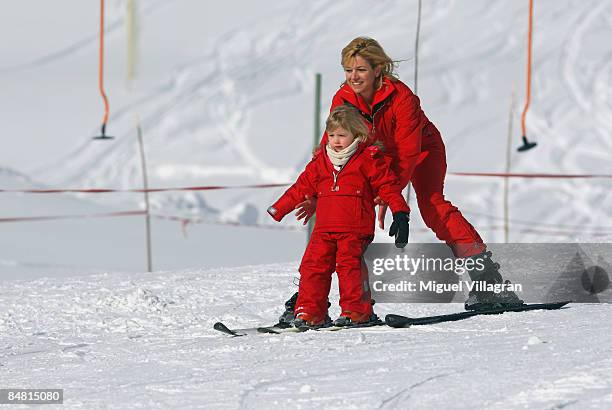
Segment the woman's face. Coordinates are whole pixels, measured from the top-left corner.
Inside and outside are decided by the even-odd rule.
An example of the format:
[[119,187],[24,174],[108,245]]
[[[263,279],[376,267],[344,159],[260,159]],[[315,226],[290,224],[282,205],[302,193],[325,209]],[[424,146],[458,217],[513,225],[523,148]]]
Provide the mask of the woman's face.
[[380,74],[380,67],[374,68],[370,65],[368,61],[358,55],[349,60],[348,64],[344,66],[345,78],[347,83],[353,90],[357,94],[370,94],[374,92],[376,79]]
[[351,132],[341,127],[337,127],[336,129],[328,131],[328,143],[333,150],[337,152],[341,151],[346,148],[351,144],[352,144],[355,138]]

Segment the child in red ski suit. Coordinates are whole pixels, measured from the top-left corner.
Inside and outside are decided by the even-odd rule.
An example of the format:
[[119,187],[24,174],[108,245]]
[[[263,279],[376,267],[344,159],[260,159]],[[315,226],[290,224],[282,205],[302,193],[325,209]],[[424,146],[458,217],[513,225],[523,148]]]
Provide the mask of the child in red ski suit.
[[328,144],[314,153],[313,158],[295,182],[267,211],[278,222],[307,197],[316,197],[316,223],[309,243],[303,256],[299,270],[301,274],[298,297],[295,310],[295,325],[314,327],[323,325],[327,316],[328,302],[332,274],[336,270],[339,281],[340,303],[342,314],[335,324],[344,325],[369,321],[373,314],[369,288],[367,268],[362,256],[373,238],[375,221],[374,199],[378,196],[387,203],[393,211],[394,221],[390,229],[390,236],[396,236],[396,246],[405,247],[408,237],[408,220],[409,208],[401,193],[400,183],[377,146],[367,146],[368,130],[356,109],[348,105],[341,105],[332,110],[326,124]]

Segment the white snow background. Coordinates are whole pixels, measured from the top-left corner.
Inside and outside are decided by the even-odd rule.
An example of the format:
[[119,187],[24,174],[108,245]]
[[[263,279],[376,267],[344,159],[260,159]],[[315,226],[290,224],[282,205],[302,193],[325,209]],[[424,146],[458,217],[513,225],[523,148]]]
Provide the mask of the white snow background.
[[[611,408],[612,401],[610,305],[574,305],[561,311],[514,314],[408,329],[371,329],[229,339],[211,329],[216,320],[240,327],[274,322],[284,300],[296,289],[291,283],[305,244],[305,234],[290,216],[280,226],[269,219],[264,210],[284,189],[245,189],[152,195],[154,214],[197,219],[184,229],[178,221],[153,218],[154,273],[145,273],[144,224],[142,216],[11,223],[0,223],[0,387],[64,388],[67,408],[475,408]],[[0,189],[51,188],[142,188],[134,122],[138,116],[143,126],[151,187],[279,183],[293,181],[308,160],[313,138],[314,73],[323,73],[323,119],[342,77],[338,52],[355,35],[369,35],[379,40],[394,59],[401,60],[399,78],[412,86],[416,1],[241,1],[151,0],[139,2],[140,46],[139,76],[129,87],[125,80],[125,0],[107,1],[106,86],[112,110],[108,130],[115,141],[93,141],[102,119],[102,103],[97,90],[98,2],[22,0],[3,4],[0,14],[0,139]],[[418,92],[426,113],[444,134],[450,171],[504,172],[511,92],[516,89],[513,150],[519,145],[519,116],[524,98],[527,1],[426,0],[423,5]],[[612,174],[612,3],[605,1],[538,0],[535,4],[533,97],[527,123],[528,136],[540,145],[526,154],[512,153],[513,172]],[[525,180],[511,180],[510,209],[512,242],[606,242],[612,237],[612,198],[609,179]],[[55,195],[0,193],[0,218],[57,215],[78,215],[144,209],[141,194]],[[448,176],[446,193],[489,242],[502,242],[502,180]],[[461,305],[387,305],[376,305],[378,315],[397,312],[414,316],[456,311]],[[412,242],[435,242],[414,210],[411,225]],[[332,314],[339,314],[334,290]],[[376,241],[389,240],[379,230]]]

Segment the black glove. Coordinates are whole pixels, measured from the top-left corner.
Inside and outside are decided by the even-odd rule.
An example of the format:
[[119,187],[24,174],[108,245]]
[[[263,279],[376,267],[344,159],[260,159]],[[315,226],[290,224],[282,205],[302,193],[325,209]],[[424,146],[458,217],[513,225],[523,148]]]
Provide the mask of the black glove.
[[395,236],[395,243],[396,247],[400,248],[404,248],[408,242],[409,232],[409,213],[401,211],[393,214],[393,222],[390,227],[389,232],[389,236]]

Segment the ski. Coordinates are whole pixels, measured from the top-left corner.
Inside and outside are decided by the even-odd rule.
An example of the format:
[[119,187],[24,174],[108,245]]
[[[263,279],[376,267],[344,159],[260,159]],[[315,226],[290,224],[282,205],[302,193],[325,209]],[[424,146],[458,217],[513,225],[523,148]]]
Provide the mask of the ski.
[[320,327],[301,327],[303,328],[287,327],[280,328],[274,327],[265,327],[259,328],[256,330],[260,333],[278,334],[285,333],[296,333],[308,331],[337,331],[358,328],[364,328],[378,326],[384,326],[385,322],[377,318],[377,320],[364,323],[355,324],[346,326],[336,326],[331,323]]
[[246,336],[248,331],[250,330],[254,330],[254,328],[252,329],[248,328],[244,329],[231,329],[221,322],[217,322],[213,325],[213,329],[214,329],[228,335],[233,337]]
[[385,322],[377,318],[377,320],[364,323],[353,324],[346,326],[337,326],[333,325],[314,329],[311,330],[320,331],[337,331],[350,329],[363,328],[382,326],[386,325]]
[[255,326],[257,327],[241,328],[232,329],[228,327],[228,326],[221,322],[217,322],[213,325],[213,329],[233,337],[248,336],[246,335],[261,333],[281,333],[289,331],[297,331],[291,329],[296,329],[285,323],[278,323],[274,325],[265,327]]
[[280,327],[277,325],[273,326],[267,327],[259,327],[256,329],[258,333],[272,334],[293,333],[299,332],[303,331],[303,330],[296,328],[292,326],[284,326]]
[[261,327],[244,328],[232,329],[221,322],[214,323],[213,329],[232,337],[237,337],[255,334],[274,334],[295,333],[299,333],[307,331],[337,331],[358,328],[364,328],[378,326],[384,326],[385,322],[379,319],[378,320],[370,322],[345,326],[335,326],[332,324],[326,326],[315,328],[297,328],[284,323],[271,326]]
[[278,323],[274,325],[265,327],[257,327],[232,329],[221,322],[214,323],[213,329],[232,337],[238,337],[256,334],[271,334],[298,333],[308,331],[337,331],[388,325],[394,328],[406,328],[415,325],[424,325],[461,320],[480,315],[485,315],[502,314],[506,312],[520,312],[534,310],[552,310],[559,309],[571,302],[569,301],[562,302],[527,304],[514,307],[462,312],[432,316],[412,318],[400,315],[392,314],[388,314],[385,318],[385,322],[379,319],[375,321],[347,326],[336,326],[332,325],[315,328],[296,328],[285,323]]
[[396,328],[405,328],[414,325],[425,325],[466,319],[474,316],[483,315],[502,314],[506,312],[520,312],[534,310],[551,310],[560,309],[572,301],[564,301],[562,302],[524,304],[519,306],[504,308],[500,308],[472,311],[465,311],[456,313],[432,316],[413,318],[394,314],[390,314],[385,317],[385,322],[388,326]]

